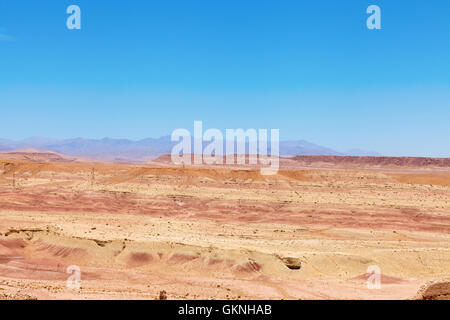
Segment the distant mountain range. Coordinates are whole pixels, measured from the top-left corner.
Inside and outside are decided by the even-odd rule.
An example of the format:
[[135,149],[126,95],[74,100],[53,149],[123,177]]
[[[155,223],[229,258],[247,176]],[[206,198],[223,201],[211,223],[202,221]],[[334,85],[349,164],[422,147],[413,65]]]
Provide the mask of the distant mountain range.
[[[80,138],[59,140],[50,138],[40,137],[34,137],[18,141],[0,139],[0,151],[4,152],[19,149],[30,148],[53,151],[61,154],[98,160],[107,161],[124,161],[139,162],[148,161],[165,154],[171,153],[172,148],[178,142],[172,142],[169,135],[158,138],[149,138],[136,141],[125,139],[113,139],[109,138],[97,139],[88,139]],[[380,156],[376,153],[359,150],[351,150],[346,153],[340,152],[302,140],[296,141],[280,141],[280,155],[284,156],[301,155],[343,155],[366,156]]]

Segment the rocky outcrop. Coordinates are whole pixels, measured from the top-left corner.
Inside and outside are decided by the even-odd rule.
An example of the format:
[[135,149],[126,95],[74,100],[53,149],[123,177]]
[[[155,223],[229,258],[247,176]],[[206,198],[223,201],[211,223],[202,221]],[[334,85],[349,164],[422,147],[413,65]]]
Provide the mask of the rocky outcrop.
[[438,280],[429,282],[422,286],[419,290],[417,294],[416,299],[425,300],[450,300],[450,279],[445,280]]

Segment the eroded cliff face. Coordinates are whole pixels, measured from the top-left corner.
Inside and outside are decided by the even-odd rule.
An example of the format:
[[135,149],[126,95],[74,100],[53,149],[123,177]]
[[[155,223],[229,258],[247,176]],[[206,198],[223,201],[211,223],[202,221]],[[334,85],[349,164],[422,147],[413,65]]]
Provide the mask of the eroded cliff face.
[[439,280],[431,281],[426,284],[422,286],[417,294],[417,299],[428,300],[450,300],[450,278],[445,280]]

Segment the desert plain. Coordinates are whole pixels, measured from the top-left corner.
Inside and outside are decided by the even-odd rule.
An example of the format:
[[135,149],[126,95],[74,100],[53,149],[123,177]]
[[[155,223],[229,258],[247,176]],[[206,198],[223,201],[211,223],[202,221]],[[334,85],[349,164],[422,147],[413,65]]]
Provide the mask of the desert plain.
[[[450,166],[448,159],[353,157],[296,157],[283,159],[277,175],[263,176],[258,168],[242,166],[174,166],[164,157],[145,163],[101,163],[63,157],[52,153],[20,152],[0,155],[0,299],[159,299],[161,295],[171,299],[450,299]],[[80,288],[67,287],[68,266],[78,266],[81,272]],[[376,265],[381,272],[379,288],[369,288],[366,283],[371,276],[367,269]]]

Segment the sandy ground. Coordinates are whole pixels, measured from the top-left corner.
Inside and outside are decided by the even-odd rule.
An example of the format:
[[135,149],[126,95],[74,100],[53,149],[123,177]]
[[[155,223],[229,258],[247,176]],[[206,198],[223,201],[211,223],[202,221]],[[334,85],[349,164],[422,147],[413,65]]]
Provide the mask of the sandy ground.
[[[162,291],[166,291],[168,299],[409,299],[419,297],[418,291],[425,284],[435,280],[439,285],[428,298],[449,298],[447,280],[450,276],[450,169],[410,168],[316,168],[281,170],[275,176],[261,176],[259,170],[237,170],[230,168],[175,168],[146,165],[86,163],[44,163],[2,159],[0,168],[0,299],[156,299]],[[78,266],[81,271],[81,288],[67,288],[67,266]],[[368,266],[378,266],[381,271],[381,288],[368,289]]]

